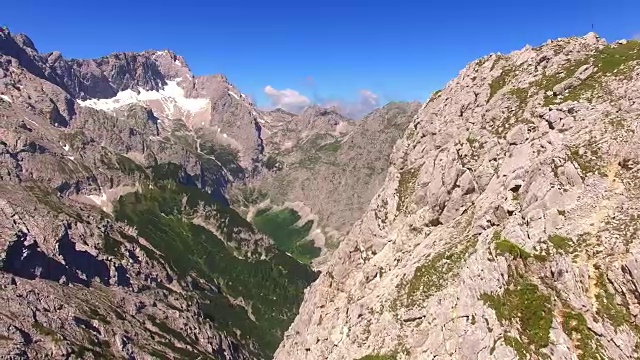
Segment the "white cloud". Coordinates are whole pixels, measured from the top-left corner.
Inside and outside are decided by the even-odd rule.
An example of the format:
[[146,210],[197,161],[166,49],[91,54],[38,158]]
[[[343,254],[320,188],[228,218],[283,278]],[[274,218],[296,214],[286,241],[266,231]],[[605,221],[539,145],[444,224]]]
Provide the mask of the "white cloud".
[[379,96],[368,90],[364,89],[360,91],[360,105],[363,107],[371,108],[372,109],[379,106]]
[[281,108],[291,112],[298,113],[311,104],[311,101],[307,97],[292,89],[277,90],[269,85],[267,85],[264,89],[265,94],[269,97],[271,106],[275,108]]
[[306,107],[315,103],[320,106],[327,108],[334,108],[343,115],[349,118],[356,119],[360,119],[364,116],[380,106],[380,97],[369,90],[363,89],[359,91],[359,96],[356,100],[332,99],[325,99],[318,96],[314,97],[315,101],[312,101],[307,97],[301,94],[296,90],[290,89],[278,90],[270,86],[265,86],[264,91],[270,101],[269,109],[280,108],[295,113],[299,113]]
[[640,33],[639,33],[635,35],[633,37],[634,40],[640,40]]
[[380,97],[369,90],[364,89],[359,91],[360,96],[356,101],[334,100],[327,101],[321,104],[323,107],[336,107],[341,114],[352,119],[359,119],[380,106]]

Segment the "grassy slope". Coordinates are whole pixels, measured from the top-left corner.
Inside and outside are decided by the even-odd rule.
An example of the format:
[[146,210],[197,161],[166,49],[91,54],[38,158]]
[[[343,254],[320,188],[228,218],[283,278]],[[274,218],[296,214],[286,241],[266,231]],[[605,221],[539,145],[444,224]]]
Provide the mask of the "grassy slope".
[[320,255],[321,249],[314,246],[313,240],[307,240],[309,233],[313,226],[313,221],[309,220],[301,226],[296,226],[296,223],[300,220],[300,216],[295,210],[286,208],[279,210],[261,209],[256,214],[253,219],[254,226],[261,232],[273,239],[279,249],[288,253],[295,258],[304,263],[308,263],[313,259]]
[[[162,258],[182,279],[193,273],[209,284],[217,284],[222,290],[223,295],[211,290],[200,290],[198,295],[202,301],[201,308],[206,318],[229,335],[234,336],[233,328],[241,331],[239,338],[245,342],[255,342],[259,353],[263,356],[270,356],[278,346],[283,334],[295,317],[303,296],[303,290],[315,279],[315,275],[309,268],[284,253],[273,248],[268,249],[269,259],[237,258],[223,240],[208,230],[189,221],[198,203],[213,208],[217,208],[227,219],[221,229],[226,236],[231,236],[236,231],[256,232],[251,224],[230,208],[225,208],[213,202],[208,194],[196,188],[180,185],[171,180],[162,180],[140,192],[128,194],[120,198],[115,207],[116,219],[137,227],[138,235],[145,239],[162,254]],[[236,299],[243,298],[255,319],[255,323],[243,307],[231,304],[229,297]],[[164,179],[173,177],[171,169],[163,169]]]

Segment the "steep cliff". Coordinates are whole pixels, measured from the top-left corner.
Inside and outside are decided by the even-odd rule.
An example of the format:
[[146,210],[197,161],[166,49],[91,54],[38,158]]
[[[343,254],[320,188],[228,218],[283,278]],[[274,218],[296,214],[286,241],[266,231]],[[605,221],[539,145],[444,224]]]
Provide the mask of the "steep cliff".
[[622,41],[609,44],[592,33],[580,38],[559,39],[535,48],[528,47],[507,55],[494,54],[475,61],[425,103],[395,148],[384,185],[335,253],[323,274],[307,291],[299,314],[276,353],[276,359],[629,359],[638,358],[640,280],[638,276],[640,215],[638,178],[640,129],[640,41]]

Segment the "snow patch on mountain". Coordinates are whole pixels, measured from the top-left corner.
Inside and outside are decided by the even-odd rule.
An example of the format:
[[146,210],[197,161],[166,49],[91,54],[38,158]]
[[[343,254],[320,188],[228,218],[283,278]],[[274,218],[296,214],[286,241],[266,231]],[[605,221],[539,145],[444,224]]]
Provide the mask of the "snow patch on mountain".
[[179,78],[169,81],[160,91],[148,91],[141,88],[136,92],[130,89],[119,92],[115,97],[107,99],[91,99],[84,101],[78,101],[80,105],[108,111],[127,105],[137,103],[155,100],[159,100],[168,111],[172,111],[176,105],[184,111],[194,113],[203,109],[209,105],[209,99],[203,98],[187,98],[183,89],[178,86],[178,82],[183,79]]

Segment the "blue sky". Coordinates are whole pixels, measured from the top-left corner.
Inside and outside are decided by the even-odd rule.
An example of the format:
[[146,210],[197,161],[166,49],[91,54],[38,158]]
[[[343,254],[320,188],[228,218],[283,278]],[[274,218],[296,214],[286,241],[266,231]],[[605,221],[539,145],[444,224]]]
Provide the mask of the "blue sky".
[[140,51],[148,49],[170,49],[183,56],[196,74],[223,73],[243,92],[252,96],[259,105],[268,105],[270,99],[264,91],[267,84],[277,90],[294,89],[314,102],[359,103],[363,88],[375,94],[381,102],[396,100],[425,100],[431,92],[440,88],[470,61],[492,52],[511,52],[527,44],[538,45],[551,38],[587,34],[595,22],[595,31],[610,41],[640,35],[640,0],[599,1],[595,0],[477,1],[463,0],[433,1],[405,0],[383,1],[372,0],[274,1],[125,1],[93,2],[70,0],[63,2],[32,0],[28,1],[2,1],[0,20],[14,32],[27,32],[41,52],[60,50],[64,56],[80,58],[97,57],[116,51]]

